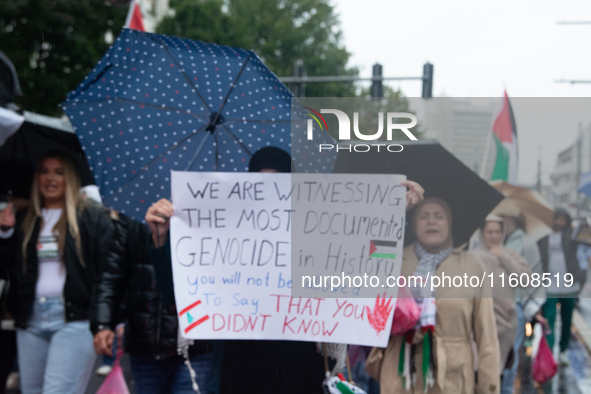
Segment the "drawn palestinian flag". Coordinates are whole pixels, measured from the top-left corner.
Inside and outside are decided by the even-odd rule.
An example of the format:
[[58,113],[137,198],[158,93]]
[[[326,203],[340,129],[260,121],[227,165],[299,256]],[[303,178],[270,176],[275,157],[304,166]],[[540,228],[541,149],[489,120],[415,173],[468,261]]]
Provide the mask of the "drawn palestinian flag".
[[179,318],[182,318],[185,314],[188,324],[188,325],[184,330],[185,333],[187,333],[196,327],[204,322],[209,319],[209,315],[206,314],[203,307],[199,308],[202,303],[199,299],[179,312]]
[[494,122],[492,130],[497,152],[495,165],[491,180],[502,180],[512,184],[517,184],[518,162],[518,150],[516,129],[516,125],[511,105],[507,94],[505,90],[502,106]]
[[370,257],[392,259],[396,259],[396,247],[397,243],[394,241],[390,241],[370,240],[370,248],[369,253]]

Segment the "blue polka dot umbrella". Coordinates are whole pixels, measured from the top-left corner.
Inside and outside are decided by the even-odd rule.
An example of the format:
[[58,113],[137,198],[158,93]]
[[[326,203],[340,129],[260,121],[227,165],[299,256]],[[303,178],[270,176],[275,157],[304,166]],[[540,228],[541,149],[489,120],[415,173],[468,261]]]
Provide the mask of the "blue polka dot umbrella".
[[[293,110],[298,132],[291,136],[292,94],[252,51],[128,29],[124,29],[114,44],[75,91],[71,92],[62,106],[72,123],[106,205],[141,221],[149,205],[160,198],[170,198],[170,170],[214,171],[235,172],[246,171],[250,157],[259,149],[268,146],[275,146],[291,152],[297,172],[332,172],[335,155],[315,152],[308,144],[304,126],[307,118],[304,112]],[[325,133],[313,143],[335,143],[331,136]]]

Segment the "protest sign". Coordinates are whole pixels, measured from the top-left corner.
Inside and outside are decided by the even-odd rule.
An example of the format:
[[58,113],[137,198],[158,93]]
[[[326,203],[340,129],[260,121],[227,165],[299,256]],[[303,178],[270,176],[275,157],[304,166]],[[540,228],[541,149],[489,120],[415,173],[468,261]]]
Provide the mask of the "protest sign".
[[324,297],[374,298],[386,291],[388,296],[396,296],[396,289],[387,283],[388,277],[398,277],[402,259],[406,198],[406,188],[400,184],[407,178],[401,175],[359,174],[294,174],[292,178],[292,207],[294,211],[292,229],[292,277],[293,283],[292,296],[315,297],[320,293]]
[[[344,175],[181,172],[173,172],[171,179],[175,213],[171,220],[171,247],[174,285],[180,328],[185,337],[197,339],[260,339],[313,341],[357,344],[371,346],[386,346],[395,302],[395,289],[388,289],[387,299],[357,298],[361,293],[359,288],[319,289],[310,297],[292,297],[292,228],[298,228],[301,214],[298,210],[322,205],[317,201],[304,202],[302,188],[312,182],[334,182]],[[396,198],[404,199],[405,189],[399,185],[403,177],[388,175],[375,175],[374,187],[379,183],[400,186],[384,199],[374,198],[345,203],[353,215],[360,207],[369,216],[382,215],[391,219],[385,210],[395,211],[396,223],[404,223],[404,201],[397,207],[380,205],[379,200],[392,202]],[[348,239],[349,244],[367,243],[375,259],[401,259],[402,239],[395,246],[387,239],[371,239],[373,245],[365,241],[370,234]],[[329,238],[315,233],[316,242],[308,247],[297,242],[298,254],[313,255],[326,251],[313,249]],[[363,178],[366,185],[373,175],[346,175],[358,183]],[[388,271],[398,276],[400,264]],[[299,193],[298,202],[292,201]]]

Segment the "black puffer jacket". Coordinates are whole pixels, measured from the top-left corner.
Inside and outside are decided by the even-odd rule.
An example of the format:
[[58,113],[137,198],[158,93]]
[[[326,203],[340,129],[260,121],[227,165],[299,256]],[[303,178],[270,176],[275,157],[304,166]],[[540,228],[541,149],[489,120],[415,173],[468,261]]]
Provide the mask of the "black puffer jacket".
[[[125,350],[132,356],[153,359],[166,358],[177,354],[177,341],[178,321],[174,304],[166,303],[156,286],[154,271],[148,252],[148,240],[151,235],[149,228],[121,214],[115,222],[117,231],[113,245],[121,257],[111,255],[97,287],[95,300],[92,307],[91,320],[91,328],[94,334],[102,329],[113,329],[120,319],[122,302],[125,302],[124,320],[126,325],[124,343]],[[199,353],[206,350],[196,346],[191,349],[191,353]]]
[[[572,240],[572,232],[570,228],[570,222],[565,229],[561,233],[562,248],[564,253],[567,271],[572,274],[575,282],[582,284],[584,280],[584,274],[581,269],[577,257],[577,248],[578,244]],[[546,236],[538,241],[538,245],[540,252],[543,271],[545,273],[549,273],[549,236]]]
[[[93,290],[101,269],[104,265],[108,255],[114,226],[108,215],[108,211],[100,206],[89,204],[78,214],[78,221],[84,265],[80,263],[74,240],[68,230],[64,252],[64,261],[67,274],[63,292],[65,303],[65,314],[66,321],[88,320]],[[15,320],[15,325],[20,328],[25,328],[31,315],[36,295],[36,288],[39,264],[36,247],[40,229],[41,218],[37,218],[31,238],[27,246],[27,254],[26,271],[23,272],[23,258],[21,246],[24,238],[24,233],[21,228],[26,212],[20,210],[16,216],[17,220],[14,235],[7,239],[0,239],[0,254],[4,263],[9,265],[10,278],[9,309]]]

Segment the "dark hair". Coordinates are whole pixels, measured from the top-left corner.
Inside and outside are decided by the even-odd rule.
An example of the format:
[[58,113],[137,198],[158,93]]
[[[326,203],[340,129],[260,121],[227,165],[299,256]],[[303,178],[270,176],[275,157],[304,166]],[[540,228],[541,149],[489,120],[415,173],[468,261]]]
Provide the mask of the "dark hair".
[[572,219],[570,215],[566,209],[560,207],[555,209],[554,219],[555,219],[560,216],[564,217],[565,218],[567,223],[565,227],[568,228],[570,228],[572,221]]
[[251,158],[249,162],[249,172],[259,172],[264,169],[273,169],[282,173],[288,173],[292,172],[293,164],[290,154],[284,150],[276,147],[266,147],[257,151]]
[[[484,233],[484,229],[488,223],[497,223],[499,224],[501,228],[501,232],[504,232],[504,222],[500,221],[492,220],[488,220],[490,221],[484,221],[482,225],[480,226],[480,230],[483,234]],[[518,218],[513,218],[516,219]]]

